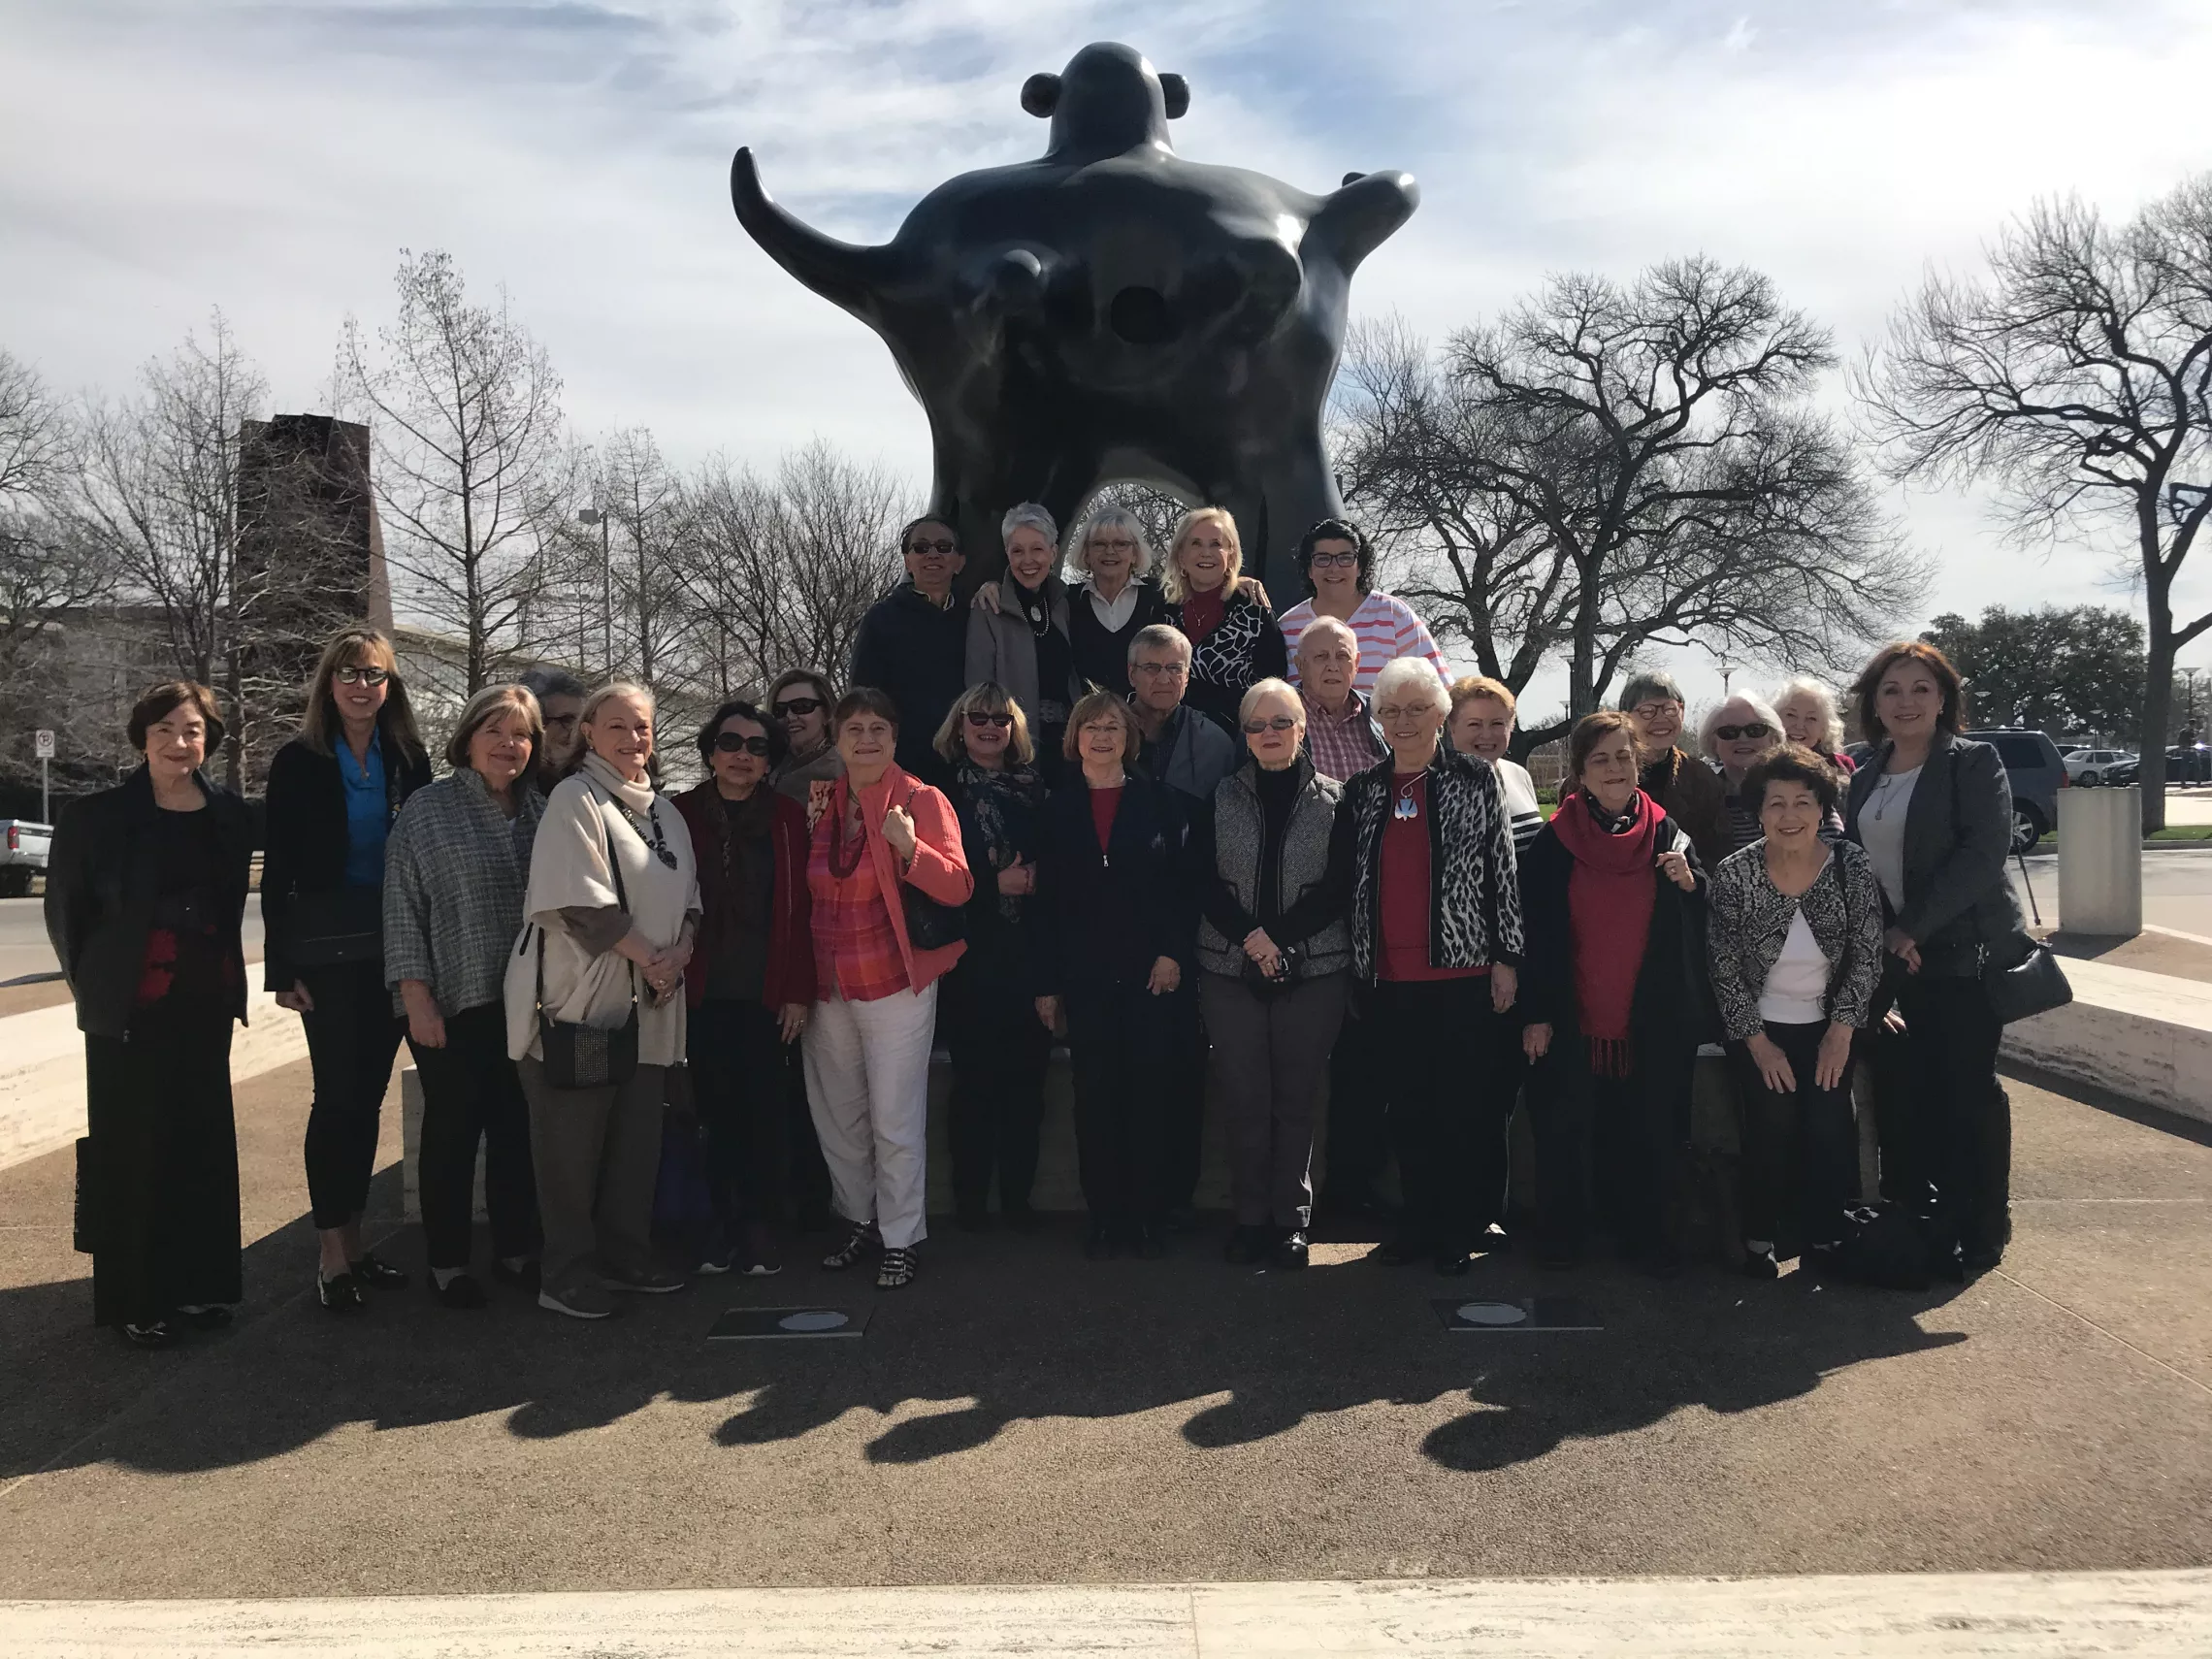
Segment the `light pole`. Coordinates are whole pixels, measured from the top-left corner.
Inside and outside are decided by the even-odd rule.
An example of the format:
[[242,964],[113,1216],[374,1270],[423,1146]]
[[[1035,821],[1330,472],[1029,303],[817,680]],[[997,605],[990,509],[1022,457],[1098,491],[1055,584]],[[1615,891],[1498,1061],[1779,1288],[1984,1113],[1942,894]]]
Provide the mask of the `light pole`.
[[595,505],[583,508],[578,514],[578,521],[587,527],[600,527],[602,543],[603,670],[602,678],[611,679],[613,673],[612,655],[611,556],[610,539],[610,516]]

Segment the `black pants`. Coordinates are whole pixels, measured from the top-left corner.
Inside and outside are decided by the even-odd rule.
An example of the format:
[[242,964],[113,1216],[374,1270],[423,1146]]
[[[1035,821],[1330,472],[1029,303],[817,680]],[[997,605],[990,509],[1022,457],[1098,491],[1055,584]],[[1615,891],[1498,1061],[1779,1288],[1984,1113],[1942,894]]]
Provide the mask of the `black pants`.
[[776,1207],[789,1125],[778,1014],[757,1000],[716,999],[688,1011],[687,1053],[700,1123],[706,1131],[706,1155],[716,1215],[726,1229],[766,1220]]
[[1175,996],[1154,996],[1140,984],[1102,991],[1069,992],[1064,999],[1072,1061],[1080,1178],[1087,1207],[1094,1219],[1120,1222],[1158,1219],[1178,1200],[1183,1133],[1169,1089],[1171,1067],[1185,1062],[1179,1039],[1184,1035]]
[[146,1324],[186,1305],[237,1303],[243,1299],[238,1159],[229,1068],[233,1015],[226,1005],[189,1007],[163,1002],[134,1013],[126,1039],[85,1036],[88,1157],[83,1172],[91,1190],[81,1195],[92,1237],[94,1322],[106,1325]]
[[505,1012],[499,1002],[466,1009],[445,1018],[445,1046],[433,1049],[409,1042],[423,1092],[418,1188],[428,1265],[435,1269],[466,1268],[472,1256],[474,1175],[479,1142],[484,1147],[485,1193],[494,1255],[506,1259],[536,1253],[539,1233],[528,1110],[515,1062],[508,1057]]
[[1187,972],[1177,992],[1151,1000],[1164,1022],[1167,1052],[1164,1085],[1168,1143],[1165,1201],[1169,1210],[1190,1208],[1200,1180],[1204,1139],[1204,1121],[1210,1042],[1203,1024],[1196,984],[1196,972]]
[[1858,1150],[1849,1060],[1836,1089],[1820,1089],[1815,1080],[1818,1048],[1828,1028],[1826,1021],[1793,1025],[1767,1021],[1764,1033],[1784,1052],[1796,1088],[1782,1093],[1768,1088],[1744,1042],[1729,1044],[1740,1116],[1740,1214],[1744,1238],[1779,1245],[1778,1254],[1792,1255],[1806,1248],[1834,1243],[1842,1233],[1841,1215],[1858,1197]]
[[950,1133],[954,1200],[962,1216],[987,1212],[995,1172],[1001,1211],[1015,1213],[1028,1209],[1038,1161],[1044,1081],[1052,1036],[1036,1016],[1033,997],[1007,976],[987,971],[995,964],[963,959],[946,978],[940,1005],[953,1066]]
[[313,1098],[305,1138],[305,1163],[315,1227],[328,1230],[354,1220],[365,1210],[375,1160],[381,1108],[406,1021],[394,1013],[391,991],[384,985],[380,960],[301,969],[300,976],[314,1005],[303,1018],[311,1064]]
[[1898,974],[1893,981],[1898,1007],[1904,1019],[1904,1098],[1882,1100],[1884,1190],[1903,1202],[1932,1208],[1945,1242],[1956,1242],[1967,1251],[2001,1250],[2009,1239],[2009,1172],[2011,1142],[2009,1100],[1994,1071],[2001,1029],[1979,979]]
[[1686,1047],[1677,1054],[1637,1053],[1627,1077],[1594,1073],[1582,1035],[1569,1023],[1556,1026],[1547,1054],[1525,1073],[1535,1155],[1540,1235],[1545,1249],[1572,1254],[1581,1250],[1592,1232],[1607,1232],[1631,1254],[1662,1250],[1674,1242],[1669,1216],[1680,1184],[1694,1050]]
[[1338,1212],[1375,1206],[1389,1152],[1387,1107],[1380,1083],[1385,1062],[1375,1042],[1376,1024],[1370,992],[1355,991],[1331,1056],[1323,1180],[1324,1208]]
[[1508,1101],[1500,1099],[1492,1081],[1493,1046],[1503,1024],[1492,1009],[1490,981],[1480,976],[1455,980],[1377,983],[1367,995],[1378,1059],[1375,1083],[1389,1122],[1406,1200],[1405,1225],[1409,1237],[1438,1255],[1466,1254],[1489,1223],[1501,1220],[1506,1189]]

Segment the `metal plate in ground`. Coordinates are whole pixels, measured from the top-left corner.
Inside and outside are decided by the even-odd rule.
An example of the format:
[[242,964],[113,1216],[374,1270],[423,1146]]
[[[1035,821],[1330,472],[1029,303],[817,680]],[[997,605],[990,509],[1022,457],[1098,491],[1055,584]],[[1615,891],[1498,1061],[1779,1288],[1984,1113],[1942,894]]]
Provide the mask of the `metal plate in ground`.
[[865,1331],[872,1309],[851,1310],[815,1306],[765,1308],[739,1307],[728,1309],[716,1321],[708,1333],[708,1341],[786,1340],[859,1337]]
[[1457,1298],[1436,1298],[1430,1303],[1447,1330],[1488,1333],[1541,1331],[1602,1331],[1602,1323],[1578,1299],[1561,1296],[1539,1296],[1514,1300],[1491,1300]]

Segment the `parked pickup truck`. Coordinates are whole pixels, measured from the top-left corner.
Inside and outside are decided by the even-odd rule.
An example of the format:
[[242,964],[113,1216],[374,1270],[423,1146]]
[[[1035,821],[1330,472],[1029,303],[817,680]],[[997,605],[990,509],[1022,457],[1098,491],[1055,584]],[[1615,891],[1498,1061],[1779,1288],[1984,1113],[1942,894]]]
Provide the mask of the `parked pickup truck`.
[[47,869],[51,830],[50,826],[22,820],[0,820],[0,897],[21,897],[30,894],[33,875]]

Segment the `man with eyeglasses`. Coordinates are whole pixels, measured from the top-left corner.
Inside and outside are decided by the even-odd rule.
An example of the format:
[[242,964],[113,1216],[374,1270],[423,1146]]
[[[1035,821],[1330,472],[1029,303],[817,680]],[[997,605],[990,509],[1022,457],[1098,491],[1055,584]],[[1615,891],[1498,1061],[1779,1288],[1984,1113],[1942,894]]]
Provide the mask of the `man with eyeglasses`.
[[1654,669],[1638,672],[1627,680],[1617,705],[1635,730],[1641,766],[1640,787],[1688,833],[1705,868],[1713,869],[1730,849],[1723,819],[1725,785],[1710,766],[1675,746],[1683,731],[1685,700],[1678,684],[1666,672]]
[[1235,745],[1219,725],[1193,712],[1184,703],[1192,653],[1188,639],[1172,625],[1156,624],[1141,629],[1131,640],[1128,653],[1131,706],[1144,740],[1136,765],[1154,780],[1178,791],[1193,825],[1210,816],[1216,788],[1236,764]]
[[1307,755],[1318,774],[1343,783],[1381,761],[1388,751],[1367,699],[1354,686],[1361,652],[1357,635],[1348,624],[1333,616],[1318,616],[1307,623],[1298,640],[1294,663],[1295,678],[1307,714]]
[[549,666],[537,666],[524,672],[517,682],[532,693],[538,704],[545,737],[540,752],[535,759],[532,781],[539,793],[548,796],[577,758],[582,742],[580,716],[588,689],[571,671]]
[[956,529],[942,518],[927,515],[905,526],[899,539],[907,578],[868,609],[858,632],[851,665],[850,685],[872,687],[888,695],[900,713],[895,760],[910,775],[941,788],[951,783],[951,769],[933,750],[931,738],[965,687],[966,608],[957,603],[953,583],[964,566]]

